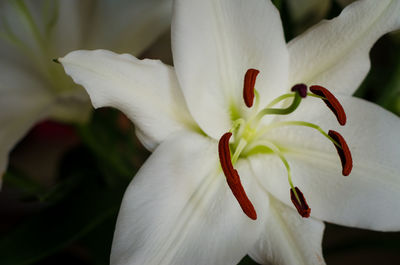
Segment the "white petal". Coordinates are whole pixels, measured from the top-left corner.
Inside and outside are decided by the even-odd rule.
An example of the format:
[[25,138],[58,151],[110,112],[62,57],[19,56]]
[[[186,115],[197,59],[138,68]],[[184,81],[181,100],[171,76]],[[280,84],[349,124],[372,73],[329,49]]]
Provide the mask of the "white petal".
[[245,72],[250,68],[255,68],[261,71],[257,79],[256,86],[262,96],[261,103],[280,93],[286,89],[288,66],[288,55],[285,44],[279,13],[270,1],[258,0],[247,1],[235,0],[222,0],[218,1],[208,0],[201,1],[193,0],[179,0],[175,2],[172,26],[172,39],[174,63],[181,86],[190,111],[195,119],[203,130],[212,137],[218,138],[231,127],[231,116],[235,116],[233,108],[240,112],[245,106],[243,99],[243,83]]
[[269,214],[265,225],[264,232],[259,240],[253,249],[249,254],[254,260],[261,264],[288,265],[318,265],[325,264],[322,254],[322,240],[324,228],[324,223],[318,220],[311,218],[306,219],[300,217],[298,213],[271,196],[270,201]]
[[235,264],[243,258],[257,240],[259,235],[262,231],[262,220],[266,218],[266,210],[268,206],[268,196],[259,190],[258,186],[250,172],[248,163],[244,161],[238,164],[237,168],[242,177],[242,183],[257,211],[258,219],[254,221],[248,218],[242,211],[227,184],[225,177],[219,168],[216,142],[200,135],[185,132],[169,139],[160,144],[135,177],[125,193],[121,207],[114,236],[111,258],[111,265],[158,264]]
[[75,82],[84,86],[88,92],[95,107],[111,106],[119,109],[127,115],[146,136],[148,140],[147,145],[153,148],[170,134],[179,130],[193,128],[194,126],[180,91],[173,68],[155,60],[139,60],[128,54],[119,55],[105,50],[98,50],[94,51],[78,51],[72,52],[60,60],[68,74],[73,78]]
[[396,0],[365,0],[356,2],[344,9],[340,16],[332,20],[323,22],[317,25],[304,34],[295,39],[288,44],[288,48],[290,53],[290,84],[305,83],[310,85],[315,84],[321,85],[326,87],[334,92],[339,92],[350,96],[356,90],[366,75],[370,68],[369,51],[376,40],[386,33],[400,28],[400,1]]
[[99,0],[96,6],[92,27],[89,32],[90,38],[87,48],[106,48],[115,51],[122,51],[131,53],[137,55],[141,53],[163,33],[169,29],[172,9],[172,0],[122,0],[118,1],[104,0]]
[[48,113],[52,98],[50,94],[43,88],[44,86],[41,82],[28,72],[16,67],[10,63],[1,62],[0,65],[0,149],[0,185],[1,183],[1,178],[7,166],[8,155],[10,151],[14,146],[29,130],[34,124],[44,118]]
[[[400,206],[400,144],[399,138],[400,126],[400,119],[387,111],[376,105],[360,99],[348,97],[338,97],[347,113],[347,123],[344,127],[339,126],[334,116],[323,103],[316,99],[310,99],[313,103],[305,104],[299,111],[298,115],[293,115],[293,120],[302,120],[316,123],[326,131],[333,129],[341,133],[346,140],[353,157],[353,169],[350,175],[346,177],[341,175],[341,165],[340,160],[332,143],[312,129],[297,127],[288,127],[277,129],[269,138],[274,140],[282,147],[287,148],[286,157],[291,165],[294,184],[302,190],[311,209],[311,215],[323,220],[343,225],[385,231],[400,230],[400,214],[398,210]],[[263,158],[259,157],[253,163],[254,168],[263,178],[265,188],[282,201],[291,206],[286,172],[280,161],[272,157]],[[270,173],[264,174],[266,165]]]

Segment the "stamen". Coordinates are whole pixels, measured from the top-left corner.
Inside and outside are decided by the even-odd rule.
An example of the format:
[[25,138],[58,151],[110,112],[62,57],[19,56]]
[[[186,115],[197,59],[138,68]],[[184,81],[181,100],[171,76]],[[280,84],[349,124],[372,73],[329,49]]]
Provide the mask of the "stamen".
[[223,135],[220,140],[218,147],[220,163],[228,184],[233,194],[237,200],[243,211],[248,217],[254,220],[257,220],[257,215],[253,205],[247,196],[241,183],[239,175],[237,171],[233,168],[229,146],[229,140],[233,133],[228,132]]
[[248,69],[245,75],[244,81],[243,96],[245,103],[248,108],[252,107],[254,99],[254,89],[257,75],[259,74],[259,70],[253,69]]
[[301,97],[304,98],[307,96],[307,86],[304,84],[297,84],[292,87],[291,91],[296,92],[298,92]]
[[319,133],[325,137],[335,145],[340,148],[341,148],[340,144],[337,142],[324,131],[323,131],[321,127],[315,124],[309,122],[299,121],[284,121],[282,122],[277,122],[270,125],[264,126],[261,128],[256,136],[265,134],[268,131],[272,129],[291,125],[298,126],[302,126],[314,129],[319,132]]
[[310,87],[310,91],[315,94],[324,98],[323,100],[325,103],[331,110],[335,115],[340,125],[342,125],[342,126],[346,124],[346,115],[344,110],[342,106],[335,96],[325,88],[321,86],[320,86],[315,85]]
[[[290,193],[292,202],[296,208],[299,214],[304,218],[308,218],[310,215],[311,210],[308,205],[303,194],[298,188],[299,187],[295,187],[295,193],[292,188],[291,190],[290,188]],[[296,195],[297,193],[297,197]]]
[[348,176],[351,172],[353,164],[352,161],[352,156],[349,148],[345,140],[342,135],[341,135],[337,132],[333,130],[328,131],[328,135],[334,139],[335,141],[339,143],[340,147],[339,148],[336,144],[335,147],[341,160],[342,168],[342,172],[343,176]]

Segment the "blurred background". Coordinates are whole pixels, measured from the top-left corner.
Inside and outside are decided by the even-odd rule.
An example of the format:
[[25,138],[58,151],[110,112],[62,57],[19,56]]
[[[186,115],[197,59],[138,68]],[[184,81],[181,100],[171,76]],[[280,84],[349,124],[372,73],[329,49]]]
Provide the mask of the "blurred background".
[[[103,265],[108,264],[114,227],[124,190],[149,154],[136,138],[133,125],[121,112],[110,108],[105,108],[94,111],[88,106],[88,114],[81,110],[78,116],[87,116],[83,120],[67,118],[61,115],[43,115],[30,123],[11,149],[8,166],[3,178],[3,185],[0,194],[0,265],[22,265],[27,264],[48,265],[52,264]],[[328,265],[343,264],[400,264],[400,233],[384,233],[348,228],[327,224],[323,242],[324,256]],[[120,52],[130,52],[141,58],[161,59],[165,63],[172,65],[168,12],[156,12],[165,1],[153,1],[145,7],[136,0],[130,2],[129,6],[138,17],[148,17],[149,13],[159,21],[142,21],[131,31],[136,37],[129,41],[134,42],[157,25],[157,30],[151,37],[147,36],[144,44],[133,49],[128,42],[110,43],[98,40],[79,41],[69,46],[56,49],[61,44],[55,42],[53,52],[42,57],[43,72],[50,71],[62,72],[61,66],[51,62],[52,58],[62,56],[70,50],[81,48],[108,48]],[[355,94],[375,103],[400,116],[400,33],[391,33],[380,39],[371,51],[371,72]],[[25,42],[36,37],[27,35],[19,28],[14,27],[15,20],[12,11],[27,19],[32,14],[28,27],[32,31],[32,23],[43,33],[38,21],[43,14],[35,6],[49,6],[50,11],[59,15],[49,19],[55,26],[51,30],[63,30],[56,25],[69,22],[69,17],[63,14],[63,5],[45,1],[32,1],[0,1],[1,28],[0,43],[0,63],[21,63],[26,71],[39,60],[29,59],[24,50],[10,46],[10,32],[18,32],[13,35]],[[287,42],[321,19],[328,19],[337,16],[349,1],[320,0],[300,1],[282,0],[273,2],[281,11]],[[101,16],[108,16],[111,22],[113,17],[104,11],[115,5],[126,10],[127,0],[94,3]],[[125,24],[131,12],[117,13],[121,19],[110,28],[126,37]],[[8,91],[4,89],[5,81],[0,79],[0,97],[6,98]],[[118,37],[92,30],[100,34],[104,34],[106,39],[118,40]],[[49,40],[32,40],[40,44],[55,39],[56,31]],[[239,264],[255,264],[248,256]],[[76,22],[71,28],[77,31],[83,31]],[[77,5],[79,12],[86,12],[85,7]],[[93,18],[92,27],[99,22]],[[63,31],[64,38],[72,38]],[[73,86],[68,79],[66,87]],[[58,83],[48,81],[51,87]],[[16,56],[10,56],[10,48]],[[83,13],[84,18],[90,14]]]

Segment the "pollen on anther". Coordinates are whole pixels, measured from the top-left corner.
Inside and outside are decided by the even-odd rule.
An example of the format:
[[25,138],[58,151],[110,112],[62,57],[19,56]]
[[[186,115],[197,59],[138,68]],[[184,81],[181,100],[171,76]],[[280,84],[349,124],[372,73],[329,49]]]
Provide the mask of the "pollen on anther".
[[257,218],[257,214],[255,210],[253,205],[247,196],[242,185],[238,172],[233,167],[231,160],[229,145],[229,140],[232,135],[233,134],[229,132],[224,134],[221,138],[219,142],[218,148],[220,163],[228,184],[228,185],[239,204],[244,213],[251,219],[256,220]]
[[303,194],[298,187],[295,187],[296,194],[298,195],[299,199],[299,201],[297,198],[295,194],[291,188],[290,190],[291,200],[300,215],[304,218],[308,218],[310,215],[311,209],[308,205]]
[[244,79],[243,96],[246,106],[250,108],[251,107],[252,107],[254,99],[254,93],[256,78],[259,73],[259,70],[255,69],[248,69],[245,75]]
[[298,84],[294,85],[291,89],[292,92],[298,92],[301,97],[304,98],[307,96],[307,85],[303,84]]
[[342,106],[336,97],[327,89],[321,86],[315,85],[310,87],[310,91],[315,94],[324,98],[323,100],[325,103],[331,110],[335,115],[340,125],[342,125],[342,126],[346,124],[346,115],[344,110]]
[[342,135],[337,132],[331,129],[328,133],[329,136],[337,142],[340,146],[341,147],[335,146],[341,161],[342,167],[342,172],[343,176],[348,176],[351,172],[353,164],[352,160],[352,156],[349,148],[345,140]]

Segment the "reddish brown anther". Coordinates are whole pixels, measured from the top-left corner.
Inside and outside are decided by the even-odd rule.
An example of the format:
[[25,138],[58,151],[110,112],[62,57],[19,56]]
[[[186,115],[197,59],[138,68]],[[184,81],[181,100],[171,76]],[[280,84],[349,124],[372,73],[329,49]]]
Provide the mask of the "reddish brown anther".
[[294,85],[291,89],[292,92],[298,92],[301,97],[304,98],[307,96],[307,85],[303,84],[298,84]]
[[254,89],[257,75],[259,74],[259,70],[253,69],[248,69],[245,75],[244,79],[243,96],[246,106],[250,108],[251,107],[252,107],[254,99]]
[[228,184],[233,194],[237,200],[244,213],[250,218],[254,220],[257,220],[257,215],[253,205],[247,196],[241,183],[239,175],[237,171],[233,167],[231,160],[231,156],[229,146],[229,140],[232,134],[232,133],[228,132],[223,135],[220,140],[218,147],[220,163]]
[[296,192],[300,200],[300,202],[297,198],[295,194],[291,188],[290,190],[291,200],[300,215],[304,218],[308,218],[310,215],[311,209],[308,205],[302,192],[296,187],[295,188]]
[[323,100],[325,103],[331,110],[335,115],[340,125],[342,125],[342,126],[346,124],[346,115],[344,110],[342,106],[335,96],[325,88],[321,86],[319,86],[315,85],[310,87],[310,91],[315,94],[319,96],[326,98]]
[[352,160],[352,156],[349,148],[345,140],[342,135],[341,135],[337,132],[333,130],[328,131],[328,135],[336,141],[340,146],[339,148],[336,144],[335,147],[337,151],[341,161],[342,167],[342,172],[343,176],[348,176],[351,172],[353,164]]

